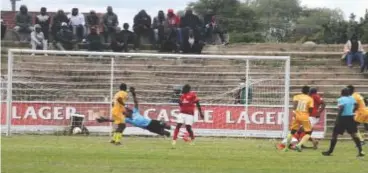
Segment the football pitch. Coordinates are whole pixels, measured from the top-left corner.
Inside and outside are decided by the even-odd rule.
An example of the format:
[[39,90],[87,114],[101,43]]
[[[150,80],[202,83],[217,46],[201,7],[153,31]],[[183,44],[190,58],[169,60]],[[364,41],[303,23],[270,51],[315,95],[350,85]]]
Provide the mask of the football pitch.
[[[203,173],[301,173],[366,173],[368,169],[368,159],[356,159],[356,150],[352,141],[339,141],[333,157],[323,157],[320,153],[328,147],[328,141],[321,141],[319,150],[308,149],[300,153],[293,151],[285,152],[277,151],[274,145],[277,141],[269,140],[222,138],[198,138],[194,147],[179,140],[176,149],[171,149],[171,139],[156,138],[128,137],[123,138],[124,146],[114,146],[108,143],[109,138],[92,136],[88,137],[48,136],[12,136],[2,138],[1,168],[3,173]],[[365,145],[364,149],[368,150]]]

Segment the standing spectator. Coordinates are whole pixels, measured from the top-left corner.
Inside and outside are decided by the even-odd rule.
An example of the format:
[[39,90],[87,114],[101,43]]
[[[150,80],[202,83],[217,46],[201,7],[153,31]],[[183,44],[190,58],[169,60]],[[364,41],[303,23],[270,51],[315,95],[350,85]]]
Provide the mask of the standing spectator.
[[113,12],[113,10],[111,6],[108,6],[107,8],[107,12],[103,17],[104,35],[105,43],[111,42],[110,41],[112,36],[116,33],[116,29],[119,24],[117,15]]
[[[218,34],[222,43],[222,44],[226,45],[228,44],[227,41],[225,41],[224,33],[222,29],[219,26],[216,21],[215,15],[214,17],[213,15],[210,22],[206,24],[206,36],[207,40],[209,40],[212,44],[216,44],[215,43],[217,39],[215,39],[214,40],[214,35],[217,34]],[[217,38],[217,36],[215,37]]]
[[45,42],[46,40],[46,43],[49,38],[50,21],[50,17],[47,13],[47,9],[44,7],[42,7],[40,11],[40,14],[36,16],[35,23],[40,25],[42,30],[42,32],[44,36]]
[[15,22],[16,25],[14,29],[19,34],[20,40],[20,41],[25,42],[27,42],[29,37],[29,33],[31,33],[33,28],[32,25],[32,16],[28,13],[28,9],[25,5],[21,5],[20,8],[20,13],[19,11],[16,15]]
[[[239,83],[239,88],[237,92],[236,91],[235,100],[235,104],[246,104],[246,80],[247,80],[246,78],[242,78],[241,81],[240,85]],[[252,89],[250,85],[248,87],[248,104],[251,104],[252,102]]]
[[165,26],[166,18],[164,13],[161,9],[158,13],[158,16],[154,18],[152,28],[153,26],[154,36],[155,44],[158,44],[162,46],[162,44],[165,38]]
[[51,31],[52,29],[52,35],[54,39],[55,39],[58,32],[60,31],[62,23],[69,23],[69,20],[67,16],[64,12],[63,10],[58,10],[58,11],[55,16],[54,16],[52,21],[53,21],[52,27]]
[[93,10],[91,10],[89,14],[86,18],[86,22],[88,33],[88,34],[91,33],[91,28],[95,28],[98,35],[100,32],[99,28],[100,20],[95,11]]
[[55,37],[56,43],[56,47],[61,50],[71,50],[74,48],[76,41],[72,31],[70,30],[68,25],[65,22],[61,24],[61,28],[60,30],[56,35],[56,39]]
[[85,29],[85,18],[83,14],[79,13],[79,12],[78,8],[73,8],[72,11],[72,13],[68,15],[69,23],[72,29],[73,35],[80,41],[84,39]]
[[3,40],[5,36],[7,27],[4,22],[1,16],[1,40]]
[[97,28],[94,26],[90,28],[90,32],[87,37],[86,40],[88,44],[88,50],[91,51],[101,51],[103,50],[103,46],[100,35],[97,32]]
[[348,40],[345,46],[344,51],[347,56],[347,65],[350,67],[352,67],[352,62],[354,59],[358,59],[360,62],[361,68],[363,71],[364,63],[364,52],[363,47],[360,40],[358,40],[358,38],[356,34],[353,34],[350,40]]
[[[34,29],[31,33],[31,42],[32,50],[47,50],[48,47],[47,40],[46,40],[42,31],[42,27],[38,24],[37,23],[34,27]],[[34,54],[33,52],[32,57]],[[46,53],[45,55],[47,56]]]
[[150,40],[152,36],[151,25],[151,17],[147,14],[145,10],[141,10],[134,18],[134,24],[133,29],[134,31],[137,36],[137,43],[139,47],[141,43],[141,41],[142,36],[147,36]]
[[129,31],[129,27],[130,27],[128,23],[124,23],[123,27],[124,29],[116,34],[116,35],[112,40],[111,47],[114,52],[121,52],[123,51],[128,52],[128,44],[134,44],[134,49],[136,49],[136,44],[135,46],[136,41],[135,38],[135,34],[131,31]]

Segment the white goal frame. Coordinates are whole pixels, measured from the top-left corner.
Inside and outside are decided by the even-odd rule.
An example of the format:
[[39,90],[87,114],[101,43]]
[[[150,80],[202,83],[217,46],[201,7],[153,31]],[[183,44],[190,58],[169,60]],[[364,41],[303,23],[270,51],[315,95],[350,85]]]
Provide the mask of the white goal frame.
[[[8,68],[7,81],[6,104],[6,136],[11,136],[11,128],[13,97],[12,92],[13,76],[13,72],[14,54],[35,54],[64,55],[66,54],[71,55],[94,56],[106,56],[111,58],[111,62],[110,97],[109,99],[112,100],[113,96],[113,92],[114,66],[114,59],[121,57],[136,57],[134,56],[145,57],[158,58],[162,57],[171,58],[175,58],[179,59],[181,58],[204,59],[221,59],[246,60],[246,67],[245,77],[248,77],[249,71],[249,60],[279,60],[285,62],[284,67],[284,105],[282,106],[283,110],[283,122],[282,137],[286,136],[289,130],[289,101],[290,73],[290,56],[257,56],[247,55],[249,56],[241,55],[206,55],[202,54],[200,55],[178,54],[170,54],[148,53],[126,53],[104,52],[73,51],[42,50],[20,49],[8,49]],[[246,102],[245,107],[246,113],[248,110],[248,89],[246,89]],[[250,86],[248,80],[246,82],[246,87]],[[110,109],[110,115],[111,113],[111,107]]]

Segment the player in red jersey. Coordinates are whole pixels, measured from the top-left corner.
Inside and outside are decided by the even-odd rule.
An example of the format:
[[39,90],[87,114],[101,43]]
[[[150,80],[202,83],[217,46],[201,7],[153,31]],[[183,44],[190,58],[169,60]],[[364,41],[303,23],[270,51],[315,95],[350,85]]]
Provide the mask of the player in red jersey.
[[199,100],[197,97],[196,93],[192,92],[191,89],[190,85],[187,84],[183,86],[182,90],[182,94],[180,97],[179,105],[180,107],[180,113],[177,118],[177,125],[174,131],[173,139],[172,143],[173,147],[175,147],[177,138],[178,138],[178,134],[182,125],[185,124],[186,129],[189,134],[191,141],[192,145],[194,138],[194,134],[192,130],[192,126],[194,122],[194,115],[195,107],[199,108],[198,109],[199,114],[203,120],[204,116],[199,102]]
[[[312,88],[310,91],[310,96],[313,100],[314,101],[314,105],[312,113],[311,113],[309,118],[312,128],[317,124],[319,123],[320,119],[320,117],[326,106],[325,102],[324,102],[322,97],[316,92],[318,92],[316,88]],[[314,148],[317,149],[318,143],[318,141],[312,138],[310,138],[310,141],[312,141]]]

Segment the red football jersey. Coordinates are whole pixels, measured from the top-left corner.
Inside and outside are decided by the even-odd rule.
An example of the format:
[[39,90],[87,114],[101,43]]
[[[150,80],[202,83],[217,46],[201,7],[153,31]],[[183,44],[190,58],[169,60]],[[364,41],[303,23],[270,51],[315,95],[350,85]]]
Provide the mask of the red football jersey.
[[312,113],[310,116],[312,117],[316,117],[318,114],[320,106],[321,105],[323,100],[321,96],[318,94],[315,94],[311,95],[311,96],[314,102],[314,105]]
[[180,113],[186,113],[184,114],[194,115],[194,111],[196,106],[196,103],[200,100],[197,97],[196,93],[192,92],[187,92],[189,93],[183,94],[181,95],[179,104],[180,106]]

